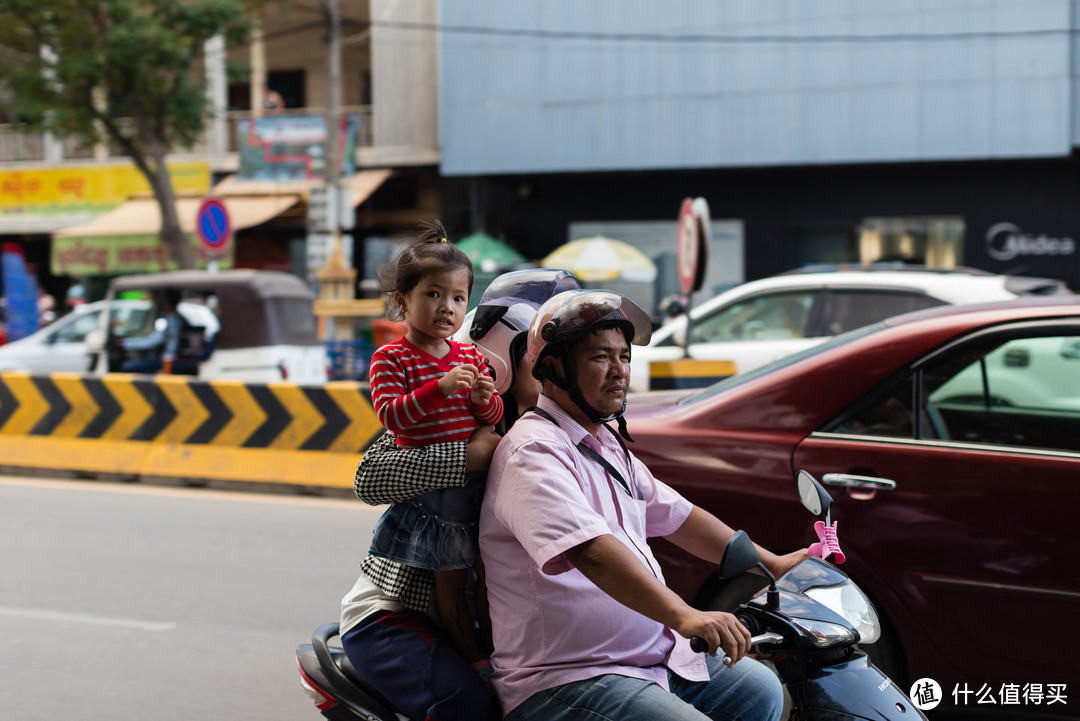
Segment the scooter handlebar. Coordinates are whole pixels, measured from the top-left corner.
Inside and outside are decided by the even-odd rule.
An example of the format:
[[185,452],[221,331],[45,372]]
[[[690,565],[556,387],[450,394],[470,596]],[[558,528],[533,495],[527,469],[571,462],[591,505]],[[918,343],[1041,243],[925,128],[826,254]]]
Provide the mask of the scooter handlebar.
[[[783,636],[774,632],[767,632],[750,637],[752,646],[762,643],[778,643],[783,641]],[[697,636],[693,636],[690,640],[691,649],[698,654],[708,650],[708,645],[705,640]],[[729,656],[725,655],[721,661],[726,665],[730,665],[731,660]]]

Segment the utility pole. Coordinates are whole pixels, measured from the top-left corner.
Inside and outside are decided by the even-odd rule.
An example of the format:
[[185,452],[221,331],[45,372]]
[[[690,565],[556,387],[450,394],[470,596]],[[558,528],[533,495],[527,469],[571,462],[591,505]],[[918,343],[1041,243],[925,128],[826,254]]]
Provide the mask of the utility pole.
[[324,176],[328,209],[328,224],[332,239],[331,256],[340,244],[340,195],[338,184],[341,160],[338,156],[341,97],[341,26],[339,0],[324,0],[328,27],[328,62],[326,124],[326,142]]
[[[328,30],[328,58],[326,120],[326,143],[324,155],[325,230],[329,232],[329,244],[322,266],[314,273],[318,287],[316,310],[319,315],[319,334],[326,341],[341,341],[351,344],[353,336],[352,313],[350,309],[353,298],[356,270],[346,266],[341,245],[341,210],[345,200],[339,181],[341,159],[338,152],[341,98],[341,26],[338,0],[324,0]],[[352,348],[350,344],[345,352],[351,358]],[[340,325],[336,322],[339,316],[344,320]],[[309,233],[309,244],[313,240]]]
[[266,99],[265,85],[267,81],[265,45],[261,13],[257,12],[252,19],[252,28],[250,49],[249,53],[251,66],[249,94],[252,118],[261,118],[264,114],[264,106]]

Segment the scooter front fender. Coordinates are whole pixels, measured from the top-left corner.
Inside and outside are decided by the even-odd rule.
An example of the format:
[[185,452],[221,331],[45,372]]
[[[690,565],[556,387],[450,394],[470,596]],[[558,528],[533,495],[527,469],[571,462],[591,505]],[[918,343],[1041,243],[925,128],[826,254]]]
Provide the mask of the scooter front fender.
[[846,661],[810,671],[805,680],[802,691],[804,706],[809,718],[819,721],[828,720],[869,719],[887,721],[909,721],[926,718],[894,683],[870,662],[865,653],[859,652]]

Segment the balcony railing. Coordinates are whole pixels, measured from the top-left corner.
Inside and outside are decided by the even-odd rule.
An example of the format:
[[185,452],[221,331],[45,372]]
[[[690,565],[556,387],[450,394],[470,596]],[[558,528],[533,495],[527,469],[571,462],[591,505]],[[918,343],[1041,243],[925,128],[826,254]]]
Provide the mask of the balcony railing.
[[[100,148],[81,148],[74,139],[63,139],[59,144],[59,157],[48,157],[46,135],[39,131],[28,131],[21,126],[0,124],[0,164],[17,163],[38,164],[46,162],[57,163],[68,160],[78,160],[97,159],[103,161],[127,160],[127,157],[114,142]],[[341,114],[357,114],[361,116],[357,147],[370,147],[374,146],[372,107],[368,105],[342,107]],[[240,120],[254,117],[250,111],[231,111],[226,114],[227,136],[227,153],[238,153],[237,125]],[[204,156],[209,155],[209,144],[205,135],[189,148],[173,148],[169,155]],[[326,111],[323,107],[291,108],[278,112],[276,116],[321,115]]]

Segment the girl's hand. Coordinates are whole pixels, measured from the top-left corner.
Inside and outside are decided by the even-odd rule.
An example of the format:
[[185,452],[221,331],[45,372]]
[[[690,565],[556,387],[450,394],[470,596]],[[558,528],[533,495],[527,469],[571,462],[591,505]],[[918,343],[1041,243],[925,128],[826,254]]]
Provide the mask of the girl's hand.
[[489,404],[494,393],[495,389],[495,385],[494,380],[485,375],[478,375],[472,389],[470,399],[473,404],[479,406],[485,406]]
[[439,387],[445,396],[449,396],[459,391],[472,388],[476,380],[478,373],[478,369],[473,364],[461,364],[448,371],[438,382]]

